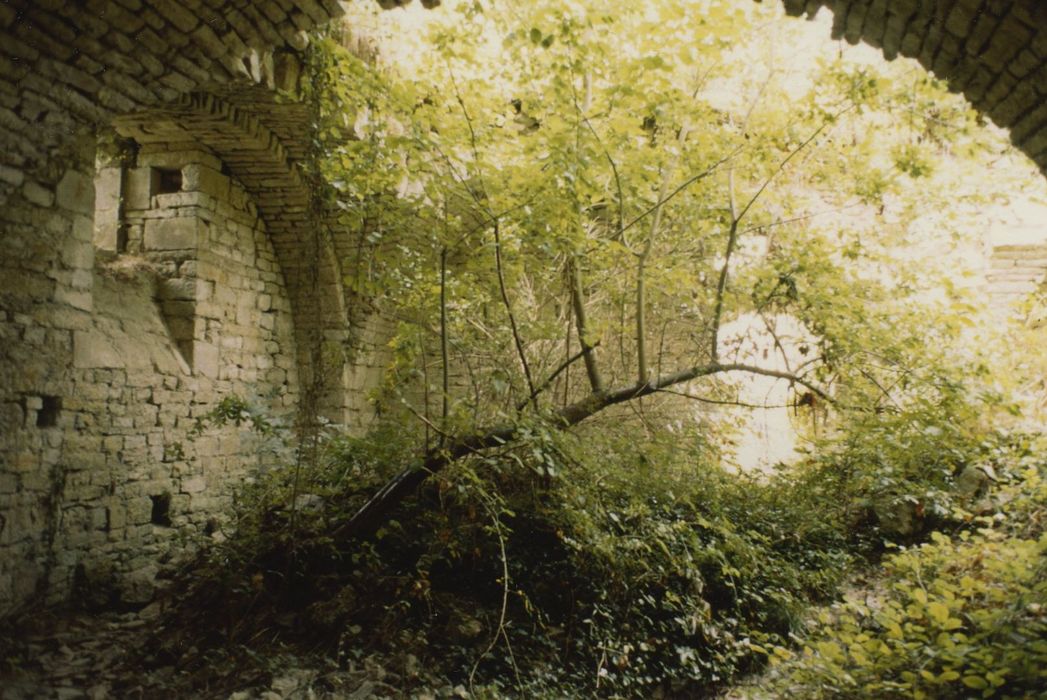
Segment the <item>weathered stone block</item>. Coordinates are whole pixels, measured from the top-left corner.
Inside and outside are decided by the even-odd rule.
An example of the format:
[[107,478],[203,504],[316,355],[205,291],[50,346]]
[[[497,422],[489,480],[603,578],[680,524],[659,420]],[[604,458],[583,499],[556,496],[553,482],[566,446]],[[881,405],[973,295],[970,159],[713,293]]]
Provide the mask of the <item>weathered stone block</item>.
[[159,569],[157,565],[150,563],[130,573],[122,578],[119,588],[121,601],[128,604],[137,605],[143,605],[151,601],[155,593],[156,587],[155,579]]
[[158,286],[158,295],[160,299],[169,300],[194,300],[196,296],[196,290],[197,282],[195,278],[177,277],[179,278],[168,279],[162,280]]
[[201,230],[201,222],[194,217],[176,217],[174,218],[149,220],[145,223],[144,236],[145,250],[160,250],[193,249],[197,247]]
[[181,487],[182,492],[189,494],[201,493],[206,489],[207,485],[206,479],[202,476],[195,476],[183,481]]
[[158,191],[159,179],[159,173],[155,169],[147,167],[129,169],[126,174],[125,195],[125,205],[128,209],[137,210],[148,210],[151,206],[151,197]]
[[221,200],[228,199],[230,184],[229,178],[214,169],[201,164],[187,164],[183,169],[183,189],[188,192],[202,192]]
[[128,524],[133,525],[141,525],[150,523],[152,508],[152,502],[148,496],[140,496],[129,500],[127,504],[126,515]]
[[117,368],[124,367],[125,363],[120,353],[109,339],[97,331],[75,331],[73,335],[74,361],[74,367],[81,368]]
[[219,377],[219,350],[216,346],[206,342],[198,341],[193,343],[193,364],[196,371],[203,376],[213,379]]
[[27,181],[24,185],[22,191],[25,198],[32,203],[42,207],[50,207],[54,201],[54,192],[33,181]]
[[120,189],[122,180],[120,174],[120,167],[99,167],[94,176],[94,207],[96,211],[102,211],[119,208],[120,202]]
[[95,193],[93,181],[89,176],[75,170],[68,170],[59,182],[56,188],[56,199],[58,207],[71,211],[89,216],[93,213],[95,204]]
[[21,186],[24,181],[24,174],[21,170],[5,165],[0,165],[0,181],[12,185],[16,187]]

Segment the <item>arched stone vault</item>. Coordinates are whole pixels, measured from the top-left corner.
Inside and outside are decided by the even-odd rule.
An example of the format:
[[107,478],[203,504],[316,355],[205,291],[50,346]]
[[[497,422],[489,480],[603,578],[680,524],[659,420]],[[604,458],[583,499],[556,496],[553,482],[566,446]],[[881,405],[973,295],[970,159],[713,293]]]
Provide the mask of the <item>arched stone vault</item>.
[[1009,130],[1014,143],[1047,173],[1047,4],[1039,0],[783,0],[786,11],[793,16],[816,14],[823,6],[833,12],[833,38],[843,38],[852,43],[863,41],[882,50],[888,60],[900,55],[916,59],[928,70],[949,82],[950,89],[963,93],[976,109]]
[[[120,117],[113,120],[117,132],[144,146],[189,142],[214,154],[253,198],[272,242],[291,300],[302,385],[307,387],[318,374],[323,375],[323,395],[319,397],[321,412],[335,422],[343,422],[347,394],[342,367],[348,342],[348,305],[353,301],[345,297],[340,261],[333,243],[331,229],[317,225],[317,215],[313,211],[309,186],[289,152],[304,156],[309,135],[309,111],[299,103],[276,103],[266,91],[249,91],[236,97],[240,103],[254,108],[254,113],[208,93],[194,93],[182,97],[173,104]],[[314,368],[316,345],[322,342],[326,347],[325,368]],[[282,130],[282,139],[269,125]]]
[[[282,273],[269,282],[279,292],[285,280],[298,342],[312,333],[340,345],[345,339],[348,302],[341,285],[339,259],[347,248],[345,241],[323,240],[314,252],[308,193],[296,165],[306,154],[304,106],[274,99],[274,90],[294,87],[299,77],[298,58],[311,29],[343,13],[337,0],[9,0],[0,3],[0,617],[36,595],[66,596],[86,552],[94,552],[139,582],[156,568],[141,552],[156,554],[161,537],[150,522],[148,487],[177,484],[170,505],[208,503],[199,475],[177,476],[189,466],[173,447],[207,402],[197,398],[199,378],[159,370],[165,350],[157,340],[151,356],[125,358],[102,342],[97,348],[80,341],[98,334],[93,240],[95,130],[110,123],[144,143],[173,138],[188,140],[216,156],[256,203],[264,226],[246,227],[262,255],[269,240]],[[1047,6],[1038,0],[781,0],[794,16],[827,8],[834,13],[833,35],[882,47],[886,57],[912,56],[968,97],[978,110],[1010,130],[1015,144],[1047,171]],[[218,469],[229,469],[242,456],[216,443],[210,457]],[[102,431],[91,406],[121,407]],[[184,413],[171,418],[161,412],[178,394]],[[346,396],[324,398],[329,413],[337,414]],[[117,303],[119,284],[107,282],[108,304]],[[216,387],[235,391],[236,381],[218,376]],[[299,346],[298,367],[310,373],[310,360]],[[248,321],[269,313],[258,306],[245,310]],[[158,322],[145,330],[160,338]],[[378,0],[382,6],[404,4],[398,0]],[[130,337],[114,320],[111,328]],[[261,370],[245,365],[245,375]]]
[[[0,4],[0,617],[32,598],[63,599],[79,581],[102,591],[97,571],[112,571],[119,595],[129,600],[147,597],[157,563],[179,527],[205,531],[207,520],[227,505],[229,482],[241,477],[256,451],[235,429],[192,445],[185,438],[195,419],[221,395],[243,392],[291,407],[314,364],[301,339],[312,334],[339,348],[347,338],[346,304],[332,241],[321,238],[318,252],[309,216],[309,194],[298,168],[308,137],[307,109],[291,101],[274,99],[276,89],[293,89],[301,75],[299,53],[308,43],[308,31],[343,12],[336,0],[199,0],[191,3],[172,0],[11,0]],[[149,317],[149,282],[99,278],[93,246],[95,131],[114,124],[146,145],[166,138],[214,154],[213,167],[224,164],[235,188],[257,204],[258,224],[250,224],[250,206],[219,217],[199,241],[212,241],[218,229],[255,247],[242,259],[228,250],[205,251],[198,262],[172,260],[179,276],[160,281],[173,291],[170,305],[189,312],[217,304],[220,291],[231,316],[199,318],[195,325],[218,323],[240,328],[257,322],[250,351],[229,335],[229,347],[209,347],[227,358],[204,373],[178,366],[159,319]],[[171,283],[213,284],[202,269],[232,264],[230,287],[192,301],[192,290]],[[336,371],[335,390],[320,399],[330,418],[344,419],[345,371]],[[184,212],[199,211],[203,196],[188,192],[155,197],[182,201],[178,223],[190,223]],[[284,336],[290,316],[298,343]],[[297,369],[283,362],[298,347]]]

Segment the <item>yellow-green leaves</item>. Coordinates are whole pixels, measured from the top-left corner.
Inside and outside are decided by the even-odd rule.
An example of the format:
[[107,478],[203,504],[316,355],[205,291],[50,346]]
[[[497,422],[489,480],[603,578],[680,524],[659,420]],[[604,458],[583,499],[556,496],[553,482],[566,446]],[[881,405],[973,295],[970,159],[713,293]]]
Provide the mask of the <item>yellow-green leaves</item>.
[[1047,600],[1047,542],[1042,533],[1047,514],[1047,495],[1039,484],[1041,467],[1010,487],[1008,507],[1024,521],[1039,522],[1037,539],[1030,538],[1022,525],[1004,525],[954,538],[935,532],[928,543],[891,555],[885,562],[887,575],[894,581],[889,597],[879,603],[850,606],[856,611],[823,618],[812,632],[805,656],[776,669],[773,688],[789,688],[792,696],[865,698],[896,697],[985,697],[1020,698],[1036,696],[1047,683],[1047,620],[1043,614]]

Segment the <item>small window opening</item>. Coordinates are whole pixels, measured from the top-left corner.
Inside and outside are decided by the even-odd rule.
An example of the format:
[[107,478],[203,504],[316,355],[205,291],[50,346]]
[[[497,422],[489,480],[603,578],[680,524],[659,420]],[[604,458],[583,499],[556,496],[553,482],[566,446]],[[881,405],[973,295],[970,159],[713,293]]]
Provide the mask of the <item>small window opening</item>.
[[157,495],[150,496],[152,502],[151,517],[151,523],[158,526],[171,527],[171,521],[170,514],[171,496],[170,492]]
[[58,417],[61,410],[61,398],[53,396],[41,396],[42,405],[37,412],[36,423],[37,427],[47,428],[56,426],[58,422]]
[[126,224],[120,223],[116,232],[116,253],[124,253],[127,251],[128,243],[128,228]]
[[158,169],[158,173],[157,194],[170,194],[180,192],[182,188],[182,173],[180,169]]

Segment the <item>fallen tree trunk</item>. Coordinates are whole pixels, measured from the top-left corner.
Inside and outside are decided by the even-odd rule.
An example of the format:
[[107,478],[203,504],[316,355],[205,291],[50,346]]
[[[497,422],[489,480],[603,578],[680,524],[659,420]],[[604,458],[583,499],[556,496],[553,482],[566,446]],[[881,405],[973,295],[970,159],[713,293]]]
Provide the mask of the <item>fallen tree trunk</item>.
[[[372,534],[404,499],[412,494],[427,479],[455,461],[471,454],[512,442],[518,436],[519,426],[505,425],[464,437],[453,439],[438,448],[429,451],[421,463],[404,469],[391,479],[380,489],[345,523],[336,530],[335,535],[339,539],[361,538]],[[584,399],[559,409],[551,418],[551,424],[560,429],[566,429],[581,422],[608,407],[652,394],[671,386],[715,374],[737,371],[782,379],[803,386],[829,402],[832,398],[822,389],[801,377],[793,374],[749,365],[713,363],[689,368],[661,376],[655,381],[635,384],[611,390],[591,393]]]

